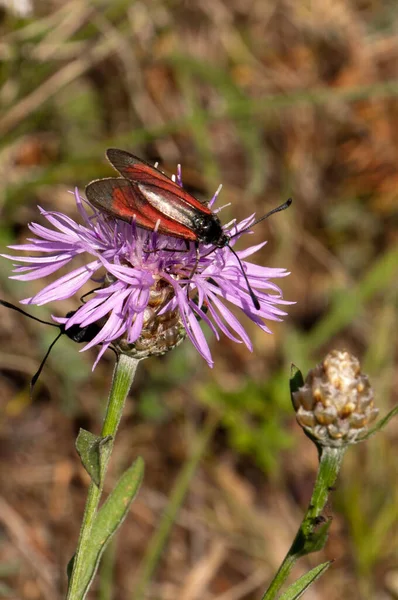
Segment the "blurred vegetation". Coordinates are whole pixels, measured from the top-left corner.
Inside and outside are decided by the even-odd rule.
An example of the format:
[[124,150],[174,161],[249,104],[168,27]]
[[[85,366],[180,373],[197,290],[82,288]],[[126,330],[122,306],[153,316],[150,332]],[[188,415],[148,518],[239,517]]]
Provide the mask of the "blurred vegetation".
[[[252,353],[228,340],[211,341],[216,367],[211,371],[187,342],[168,356],[142,363],[116,447],[112,478],[140,452],[147,464],[145,485],[117,543],[114,599],[131,598],[138,570],[171,488],[209,411],[217,414],[220,422],[191,483],[191,491],[148,592],[148,598],[257,599],[289,545],[310,494],[317,455],[296,425],[288,400],[289,363],[294,362],[305,372],[331,348],[347,348],[360,358],[373,383],[381,413],[397,402],[398,148],[398,15],[394,1],[328,0],[321,2],[215,0],[200,2],[104,0],[3,0],[0,6],[0,247],[26,239],[28,222],[38,219],[36,204],[77,217],[70,189],[111,173],[103,154],[110,145],[127,149],[173,172],[181,161],[185,186],[199,196],[210,198],[222,181],[223,221],[256,212],[260,215],[292,195],[292,209],[257,227],[252,239],[270,241],[256,258],[262,264],[289,269],[292,274],[280,283],[286,299],[296,301],[284,323],[273,324],[271,337],[247,323],[256,350]],[[71,340],[61,339],[50,358],[32,401],[28,384],[51,340],[52,330],[4,310],[0,310],[0,523],[0,597],[61,599],[65,567],[75,547],[87,482],[73,447],[79,425],[98,433],[114,360],[110,352],[92,374],[93,353],[81,354]],[[335,557],[337,561],[315,588],[314,598],[397,598],[397,427],[392,421],[386,433],[349,452],[334,497],[332,534],[324,555],[309,559],[302,569]],[[14,303],[40,289],[42,281],[23,284],[9,280],[10,262],[0,261],[0,296]],[[75,307],[75,298],[58,305],[31,310],[36,315],[64,314]],[[109,559],[97,584],[109,599]],[[201,584],[193,585],[203,568]]]

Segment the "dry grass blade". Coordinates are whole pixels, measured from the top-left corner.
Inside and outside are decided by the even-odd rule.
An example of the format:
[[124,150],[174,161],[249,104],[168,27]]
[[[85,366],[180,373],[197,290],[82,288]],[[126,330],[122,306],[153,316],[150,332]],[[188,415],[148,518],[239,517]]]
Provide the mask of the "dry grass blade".
[[0,521],[9,534],[21,554],[34,570],[42,593],[42,597],[46,600],[57,600],[59,596],[53,584],[54,580],[54,573],[53,567],[43,555],[38,552],[28,533],[29,529],[28,525],[17,511],[8,504],[4,498],[0,497]]
[[34,49],[32,54],[33,58],[39,61],[45,61],[53,58],[56,51],[82,27],[92,13],[92,8],[87,4],[80,2],[76,2],[74,7],[71,7],[71,10],[67,12],[61,22],[56,26],[50,29],[48,33]]
[[82,57],[70,63],[50,77],[36,89],[22,99],[14,106],[10,109],[0,121],[0,135],[5,135],[18,125],[22,120],[26,119],[45,102],[70,83],[82,75],[94,65],[102,60],[115,50],[115,39],[106,39],[101,43],[90,49],[88,48],[83,52]]
[[229,590],[219,595],[213,597],[213,600],[239,600],[262,586],[264,586],[268,578],[265,573],[265,569],[261,568],[254,572],[252,575],[242,582],[233,587]]
[[[103,35],[103,39],[113,40],[116,53],[120,61],[123,71],[125,81],[129,90],[129,100],[132,112],[138,116],[142,123],[151,122],[152,126],[162,126],[166,124],[166,120],[146,89],[146,85],[137,55],[136,42],[124,35],[98,10],[93,19],[93,23]],[[180,154],[177,144],[171,139],[161,139],[156,142],[162,156],[173,157],[178,160]]]
[[75,6],[81,3],[81,0],[76,0],[75,2],[71,1],[64,5],[62,4],[60,8],[43,17],[40,19],[36,19],[25,26],[5,33],[2,38],[3,43],[14,43],[30,39],[42,34],[46,31],[50,30],[54,27],[56,27],[58,23],[64,19],[64,15],[68,14],[75,9]]
[[196,564],[187,577],[182,589],[179,594],[179,600],[198,600],[203,597],[209,584],[223,562],[227,554],[227,548],[224,541],[216,539],[212,544],[207,554]]

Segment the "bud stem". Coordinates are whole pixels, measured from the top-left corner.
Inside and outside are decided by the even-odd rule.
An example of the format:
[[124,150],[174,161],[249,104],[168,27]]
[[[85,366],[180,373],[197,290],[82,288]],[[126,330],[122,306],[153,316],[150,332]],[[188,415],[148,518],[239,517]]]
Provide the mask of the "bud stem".
[[326,504],[330,492],[337,478],[345,452],[346,447],[336,448],[323,446],[319,447],[320,457],[318,471],[311,499],[305,515],[289,550],[269,587],[263,596],[261,600],[274,600],[288,576],[296,561],[303,556],[322,549],[326,543],[328,530],[331,521],[322,519],[322,512]]
[[[127,396],[134,378],[139,361],[124,354],[120,354],[116,363],[104,421],[101,433],[101,437],[111,436],[111,448],[112,448]],[[90,536],[99,505],[103,487],[102,482],[98,487],[92,480],[89,489],[78,544],[74,558],[72,572],[69,582],[67,600],[83,600],[89,588],[82,590],[81,581],[84,575],[86,550],[90,542]],[[107,456],[104,471],[104,476],[111,454],[111,450]]]

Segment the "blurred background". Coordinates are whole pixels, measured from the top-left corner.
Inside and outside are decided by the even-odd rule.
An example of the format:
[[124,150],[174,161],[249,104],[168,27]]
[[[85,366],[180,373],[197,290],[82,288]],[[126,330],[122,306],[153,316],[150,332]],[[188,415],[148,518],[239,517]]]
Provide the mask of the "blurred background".
[[[223,221],[266,212],[292,195],[293,207],[256,227],[252,239],[269,241],[255,259],[261,264],[289,269],[291,276],[279,281],[286,299],[295,301],[283,323],[272,324],[273,335],[266,335],[249,322],[245,323],[255,346],[253,353],[227,339],[211,340],[215,366],[211,371],[188,341],[165,357],[142,361],[125,413],[106,486],[109,491],[121,472],[139,453],[146,461],[145,483],[112,551],[107,554],[89,599],[138,600],[134,591],[148,561],[148,546],[183,466],[196,450],[188,494],[145,597],[166,600],[253,600],[259,598],[291,543],[311,494],[317,463],[316,450],[297,426],[288,393],[289,372],[292,361],[305,372],[334,347],[356,353],[372,381],[381,415],[397,403],[398,147],[398,11],[394,0],[267,0],[112,0],[2,0],[0,6],[0,238],[2,253],[8,244],[24,242],[28,222],[39,220],[37,205],[78,217],[70,190],[113,172],[103,157],[106,147],[120,147],[161,165],[169,174],[182,161],[184,184],[196,196],[209,199],[222,181],[221,204],[232,203],[222,214]],[[0,307],[0,597],[55,600],[63,598],[66,565],[75,548],[89,480],[73,447],[79,426],[99,434],[114,361],[110,351],[92,374],[95,352],[84,352],[66,337],[60,340],[47,362],[32,400],[28,384],[53,338],[54,330]],[[383,433],[349,451],[326,515],[334,518],[326,551],[302,560],[293,573],[297,577],[325,559],[336,559],[331,569],[305,596],[309,599],[398,599],[398,499],[397,472],[398,424],[393,421]],[[43,280],[27,284],[9,280],[11,262],[0,261],[0,297],[14,303],[42,288]],[[44,319],[76,308],[77,298],[30,311]],[[110,593],[112,569],[115,583]]]

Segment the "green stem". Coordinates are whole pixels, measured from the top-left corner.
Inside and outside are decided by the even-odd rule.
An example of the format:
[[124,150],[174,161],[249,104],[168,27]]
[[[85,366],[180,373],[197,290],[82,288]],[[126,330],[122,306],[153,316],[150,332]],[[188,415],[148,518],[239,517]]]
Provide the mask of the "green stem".
[[[125,401],[134,378],[139,360],[121,354],[116,363],[104,421],[101,434],[101,437],[112,436],[111,447],[104,466],[103,481],[110,458],[115,436],[119,425],[123,410]],[[98,487],[92,480],[90,485],[76,552],[74,557],[72,573],[70,579],[67,596],[67,600],[83,600],[78,594],[77,590],[80,588],[80,580],[84,571],[84,559],[89,542],[92,528],[97,513],[102,491],[102,484]]]
[[196,441],[194,450],[183,466],[177,477],[172,490],[169,501],[164,511],[159,524],[150,540],[146,554],[140,568],[138,579],[132,596],[133,600],[141,600],[144,596],[146,588],[152,577],[158,564],[160,557],[165,546],[179,510],[183,502],[198,464],[200,460],[207,448],[218,421],[217,417],[211,414],[208,420]]
[[318,520],[322,513],[328,498],[329,493],[335,482],[340,469],[346,448],[340,448],[322,447],[320,450],[320,458],[316,481],[313,492],[307,511],[290,548],[269,587],[263,596],[261,600],[274,600],[277,594],[287,578],[296,561],[301,557],[312,552],[316,552],[322,548],[326,540],[328,523],[327,522],[322,535],[317,535],[317,528],[320,524]]

